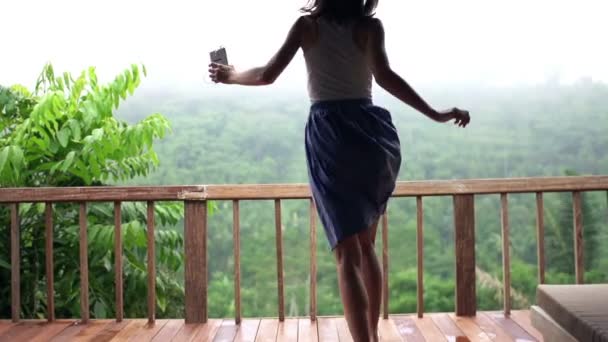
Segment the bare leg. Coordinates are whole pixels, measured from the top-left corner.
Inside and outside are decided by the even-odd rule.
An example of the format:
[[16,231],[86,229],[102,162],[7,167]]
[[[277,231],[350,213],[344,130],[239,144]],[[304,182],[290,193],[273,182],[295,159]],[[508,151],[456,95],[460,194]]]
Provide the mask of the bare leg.
[[354,342],[365,342],[370,341],[370,326],[368,316],[368,299],[361,273],[362,253],[358,237],[354,235],[340,242],[334,251],[336,259],[339,285],[346,320]]
[[369,304],[367,313],[370,324],[370,331],[372,335],[371,341],[378,341],[378,322],[380,314],[380,310],[382,295],[382,275],[380,265],[374,249],[375,239],[378,223],[377,222],[365,230],[358,234],[362,256],[362,274],[364,285],[366,289]]

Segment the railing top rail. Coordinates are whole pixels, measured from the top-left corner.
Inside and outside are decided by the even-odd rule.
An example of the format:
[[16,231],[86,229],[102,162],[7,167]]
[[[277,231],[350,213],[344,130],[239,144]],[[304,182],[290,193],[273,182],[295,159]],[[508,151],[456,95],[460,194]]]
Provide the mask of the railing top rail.
[[399,182],[395,191],[394,196],[420,196],[482,194],[519,193],[558,192],[608,190],[608,176],[574,176],[572,177],[538,177],[516,178],[488,179],[451,180],[411,182]]
[[[92,201],[157,201],[188,200],[235,200],[294,199],[305,199],[311,197],[309,186],[305,184],[246,184],[242,185],[204,185],[182,186],[128,186],[37,188],[0,188],[0,203],[27,202],[69,202]],[[398,182],[393,196],[398,197],[425,196],[438,196],[468,194],[527,193],[544,192],[587,191],[608,190],[608,176],[577,176],[575,177],[542,177],[522,178],[413,181]]]

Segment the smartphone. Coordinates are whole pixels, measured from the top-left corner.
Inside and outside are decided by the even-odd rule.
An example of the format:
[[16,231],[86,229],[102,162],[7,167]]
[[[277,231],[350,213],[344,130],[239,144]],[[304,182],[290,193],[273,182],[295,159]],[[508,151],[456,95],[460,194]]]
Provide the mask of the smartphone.
[[218,49],[210,52],[210,56],[211,62],[214,62],[219,64],[228,65],[228,62],[226,50],[223,46]]

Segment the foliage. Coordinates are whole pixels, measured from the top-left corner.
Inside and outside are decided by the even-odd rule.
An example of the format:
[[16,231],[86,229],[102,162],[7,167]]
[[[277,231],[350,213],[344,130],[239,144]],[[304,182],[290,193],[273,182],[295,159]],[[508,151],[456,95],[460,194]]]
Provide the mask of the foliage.
[[[107,84],[99,84],[94,68],[88,69],[75,78],[68,72],[57,78],[51,65],[46,65],[41,73],[33,93],[20,86],[8,88],[0,87],[0,185],[17,187],[102,185],[108,181],[122,181],[138,176],[145,176],[158,165],[158,159],[152,147],[153,141],[162,138],[169,129],[169,122],[159,114],[152,114],[134,125],[114,118],[114,111],[139,84],[146,68],[134,65]],[[93,318],[114,316],[114,225],[112,204],[106,203],[88,204],[88,251],[90,291],[90,308]],[[58,317],[79,317],[80,311],[79,233],[77,204],[54,204],[54,244],[56,311]],[[20,208],[22,317],[44,317],[46,312],[44,245],[44,204],[22,204]],[[125,314],[131,317],[140,317],[146,314],[146,304],[141,299],[146,290],[146,208],[144,203],[122,203],[124,254]],[[157,301],[159,316],[180,316],[183,305],[183,287],[174,276],[180,272],[183,262],[183,236],[174,230],[161,228],[155,231],[157,250]],[[183,217],[183,208],[179,203],[156,204],[155,216],[162,226],[174,226]],[[0,284],[10,284],[9,238],[0,240]],[[6,317],[10,311],[10,287],[0,287],[0,316]],[[8,236],[9,210],[3,206],[0,210],[0,236]]]
[[84,71],[75,79],[67,72],[61,77],[55,77],[52,66],[47,65],[39,77],[33,97],[22,87],[2,90],[0,101],[3,117],[1,129],[3,133],[0,143],[0,171],[2,186],[38,186],[53,185],[66,186],[99,184],[110,179],[119,181],[138,176],[145,176],[159,161],[152,147],[153,140],[164,136],[169,127],[168,121],[159,114],[152,115],[132,126],[113,117],[113,112],[126,97],[131,94],[140,83],[140,67],[134,65],[107,85],[98,84],[94,67]]

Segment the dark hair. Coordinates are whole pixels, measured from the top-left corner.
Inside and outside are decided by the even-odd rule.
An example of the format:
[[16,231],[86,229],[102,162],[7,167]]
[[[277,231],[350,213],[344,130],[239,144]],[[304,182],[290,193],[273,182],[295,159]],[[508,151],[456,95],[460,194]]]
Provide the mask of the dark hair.
[[302,7],[301,11],[316,17],[323,15],[335,20],[339,20],[339,21],[363,17],[370,17],[375,14],[375,10],[378,4],[379,0],[308,0],[307,6]]

